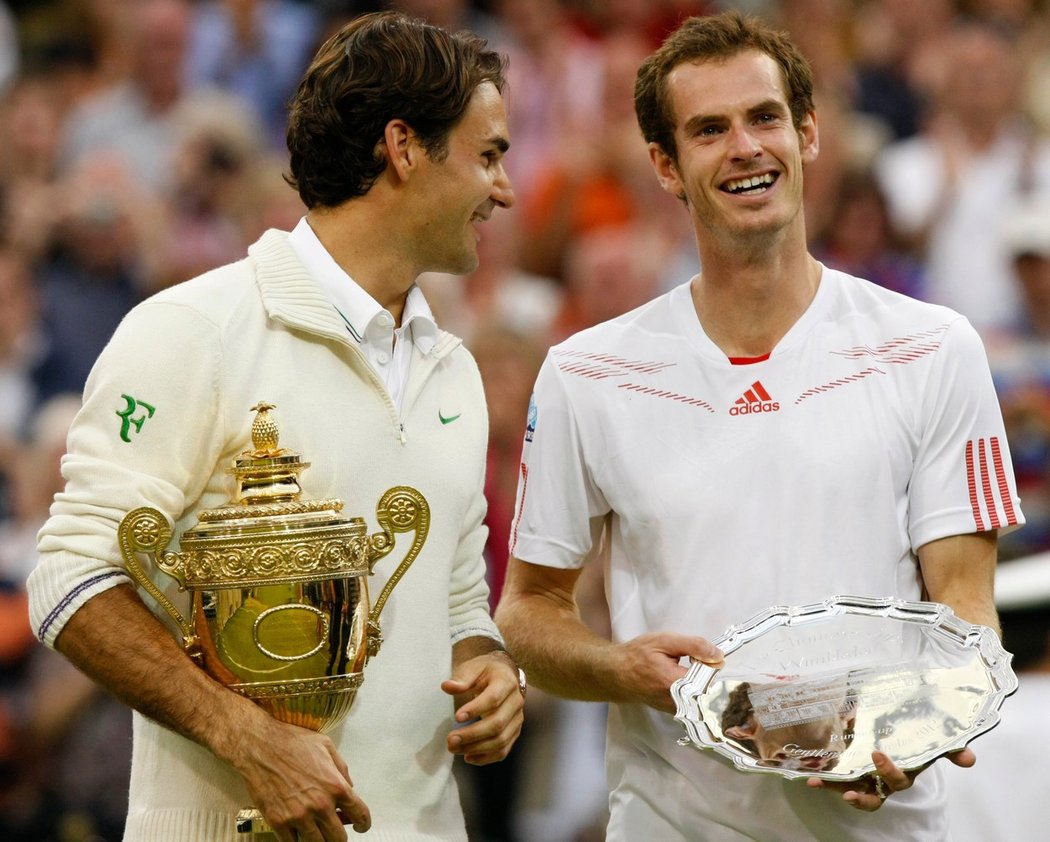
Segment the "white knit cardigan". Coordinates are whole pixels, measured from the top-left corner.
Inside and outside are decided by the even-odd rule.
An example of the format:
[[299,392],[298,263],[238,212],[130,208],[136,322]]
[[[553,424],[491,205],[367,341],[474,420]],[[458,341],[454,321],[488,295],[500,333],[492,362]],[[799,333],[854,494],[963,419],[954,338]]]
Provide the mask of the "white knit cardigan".
[[[337,312],[299,263],[283,232],[269,231],[250,249],[247,258],[160,293],[134,309],[122,323],[88,379],[83,408],[71,431],[62,470],[67,481],[40,536],[40,563],[30,579],[31,621],[40,638],[50,646],[74,611],[99,592],[129,580],[116,546],[116,527],[125,513],[143,504],[163,511],[175,522],[175,543],[200,510],[226,503],[233,487],[227,468],[250,444],[251,407],[262,399],[275,404],[282,445],[313,464],[302,476],[305,496],[343,498],[347,515],[363,516],[374,533],[376,501],[392,485],[410,485],[426,496],[432,511],[431,533],[418,559],[394,591],[381,617],[385,643],[368,667],[352,711],[333,736],[374,819],[367,838],[385,842],[467,839],[445,739],[453,725],[453,703],[438,685],[450,672],[452,643],[476,635],[500,638],[489,616],[482,552],[485,537],[483,483],[487,429],[486,405],[476,364],[457,338],[443,332],[428,354],[415,349],[400,414],[348,334]],[[235,841],[232,816],[249,802],[239,775],[203,748],[136,714],[127,839],[160,842]],[[378,563],[370,587],[376,595],[408,545],[409,541]],[[172,580],[157,572],[153,578],[184,611],[189,603]]]

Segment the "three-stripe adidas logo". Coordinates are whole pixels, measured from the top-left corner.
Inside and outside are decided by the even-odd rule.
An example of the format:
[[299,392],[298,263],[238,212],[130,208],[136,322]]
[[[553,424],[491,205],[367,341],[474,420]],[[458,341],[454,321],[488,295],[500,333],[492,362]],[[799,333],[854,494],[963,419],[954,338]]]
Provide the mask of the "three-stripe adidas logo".
[[733,405],[729,411],[729,415],[742,415],[763,412],[775,412],[780,410],[779,402],[774,401],[761,382],[756,380]]

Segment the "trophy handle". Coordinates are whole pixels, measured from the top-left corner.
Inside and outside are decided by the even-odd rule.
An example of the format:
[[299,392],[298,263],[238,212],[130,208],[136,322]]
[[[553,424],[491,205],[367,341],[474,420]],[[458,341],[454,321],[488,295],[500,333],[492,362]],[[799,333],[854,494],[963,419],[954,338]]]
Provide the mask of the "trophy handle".
[[368,657],[372,657],[378,652],[382,639],[379,616],[392,591],[421,551],[428,534],[430,522],[430,510],[427,501],[419,491],[406,485],[389,489],[382,497],[377,505],[377,520],[383,531],[372,536],[369,540],[370,545],[369,574],[373,570],[375,562],[393,550],[395,533],[415,531],[415,538],[404,558],[389,579],[370,612],[368,621],[367,650]]
[[118,539],[121,553],[129,573],[139,586],[152,596],[178,625],[182,633],[186,650],[194,657],[198,639],[190,623],[167,597],[145,573],[137,558],[139,552],[149,554],[158,567],[178,581],[181,589],[184,585],[178,564],[170,561],[168,557],[175,554],[163,554],[172,537],[172,529],[164,515],[154,508],[141,507],[128,513],[122,520],[118,528]]

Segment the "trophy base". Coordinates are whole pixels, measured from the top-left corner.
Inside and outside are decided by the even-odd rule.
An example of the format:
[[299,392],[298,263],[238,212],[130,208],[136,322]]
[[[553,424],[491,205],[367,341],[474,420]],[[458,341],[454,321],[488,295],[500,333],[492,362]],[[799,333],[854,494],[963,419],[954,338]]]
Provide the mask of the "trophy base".
[[246,808],[238,813],[236,820],[236,829],[238,834],[247,840],[255,840],[255,842],[277,842],[278,837],[259,811],[253,808]]

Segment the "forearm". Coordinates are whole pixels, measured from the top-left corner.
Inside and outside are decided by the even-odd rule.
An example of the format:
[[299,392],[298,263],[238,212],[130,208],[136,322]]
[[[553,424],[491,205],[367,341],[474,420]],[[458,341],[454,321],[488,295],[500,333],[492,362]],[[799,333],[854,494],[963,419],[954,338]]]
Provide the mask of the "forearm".
[[130,587],[121,585],[95,596],[74,614],[57,638],[56,648],[120,700],[168,728],[200,744],[231,765],[243,778],[251,800],[283,838],[308,837],[317,827],[328,829],[325,838],[333,838],[343,822],[350,822],[361,832],[371,824],[367,807],[353,791],[346,767],[327,736],[280,722],[257,705],[213,680],[204,670],[196,666]]
[[193,663],[170,633],[153,615],[130,587],[121,585],[95,596],[73,615],[57,638],[56,648],[80,669],[124,703],[159,723],[207,748],[219,757],[234,764],[238,758],[237,743],[240,735],[270,724],[266,713],[251,702],[219,684]]
[[496,618],[510,651],[536,686],[552,694],[579,700],[646,704],[665,713],[676,710],[669,687],[687,671],[680,661],[688,656],[721,667],[723,654],[707,640],[673,632],[651,632],[617,644],[593,632],[581,619],[575,594],[581,571],[532,564],[513,558],[509,567]]
[[519,594],[512,596],[507,594],[496,611],[496,621],[507,642],[508,649],[527,674],[531,684],[557,696],[587,701],[635,701],[627,698],[621,678],[623,666],[622,652],[608,640],[597,635],[584,624],[574,603],[565,604],[544,595]]
[[956,615],[967,622],[988,626],[1001,635],[998,616],[994,601],[994,578],[997,561],[997,536],[995,531],[947,537],[930,543],[920,548],[919,555],[927,598],[950,607]]
[[991,588],[985,594],[971,588],[952,588],[948,587],[935,594],[930,594],[931,599],[949,606],[958,617],[969,623],[987,626],[1001,636],[1002,632],[997,610],[995,606]]
[[507,658],[513,664],[513,660],[502,644],[495,638],[483,635],[477,635],[457,641],[452,648],[452,659],[454,667],[462,664],[475,657],[492,653],[498,653]]

